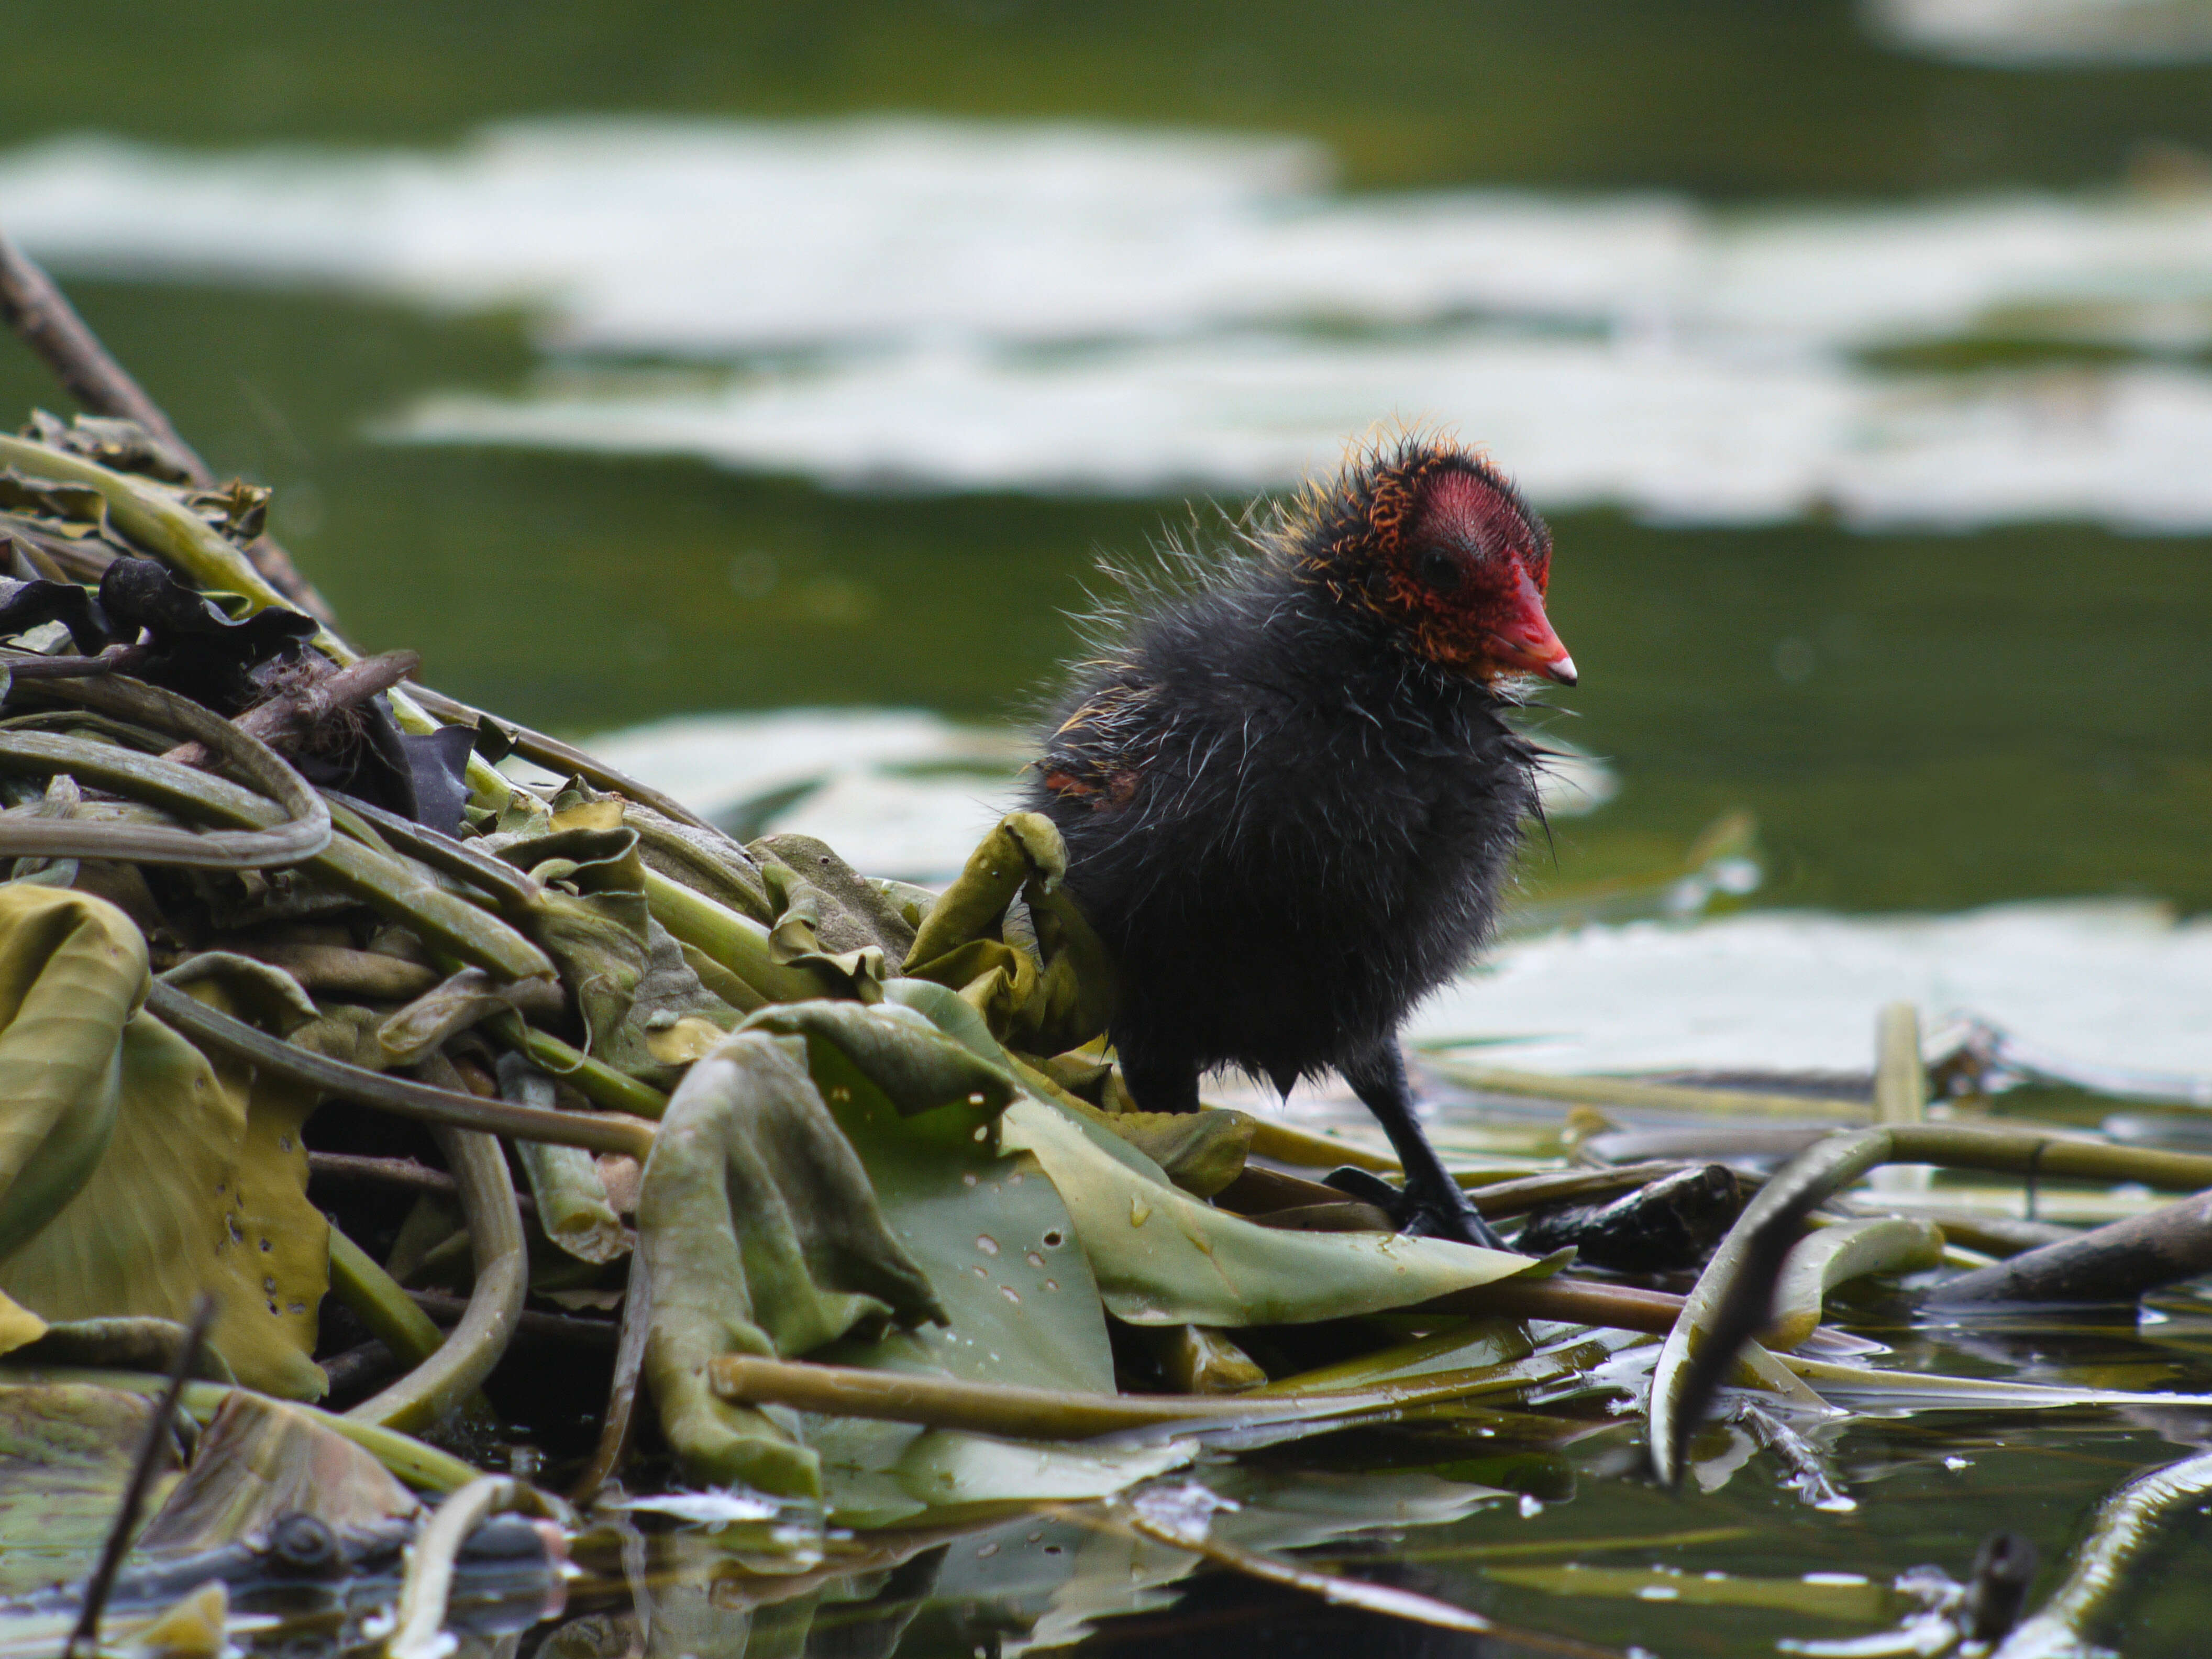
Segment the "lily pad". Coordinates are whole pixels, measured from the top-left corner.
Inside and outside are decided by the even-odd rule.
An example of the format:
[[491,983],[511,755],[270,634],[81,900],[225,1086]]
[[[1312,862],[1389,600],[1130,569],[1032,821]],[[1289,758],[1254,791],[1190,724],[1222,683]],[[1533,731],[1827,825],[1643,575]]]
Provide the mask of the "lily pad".
[[[1066,1201],[1109,1311],[1132,1324],[1226,1326],[1308,1322],[1404,1307],[1547,1266],[1528,1257],[1442,1241],[1388,1235],[1305,1233],[1265,1228],[1200,1201],[1176,1187],[1157,1163],[1110,1130],[1054,1103],[1029,1095],[1002,1115],[1002,1145],[1033,1152]],[[931,983],[894,981],[886,995],[921,1013],[978,1054],[1006,1059],[971,1005]]]

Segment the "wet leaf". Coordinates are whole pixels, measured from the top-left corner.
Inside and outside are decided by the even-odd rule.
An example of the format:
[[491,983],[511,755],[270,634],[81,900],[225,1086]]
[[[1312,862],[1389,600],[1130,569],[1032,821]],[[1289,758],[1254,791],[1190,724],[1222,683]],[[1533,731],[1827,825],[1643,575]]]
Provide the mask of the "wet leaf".
[[[0,1385],[0,1594],[19,1594],[77,1576],[88,1568],[112,1523],[136,1455],[153,1418],[154,1401],[139,1395],[85,1384]],[[158,1475],[153,1499],[158,1503],[179,1478],[173,1464]]]
[[206,1549],[258,1536],[282,1516],[309,1515],[342,1533],[419,1517],[423,1507],[372,1455],[296,1408],[235,1389],[224,1400],[193,1449],[189,1471],[173,1487],[140,1537],[138,1548],[176,1550]]
[[1119,1137],[1051,1103],[1028,1097],[1005,1114],[1006,1145],[1033,1152],[1066,1201],[1109,1310],[1131,1323],[1236,1327],[1312,1322],[1409,1306],[1451,1291],[1513,1276],[1537,1265],[1528,1257],[1434,1240],[1361,1233],[1320,1234],[1268,1229],[1198,1201],[1170,1183],[1158,1164]]
[[[142,1010],[131,1015],[110,1053],[119,1076],[113,1131],[103,1155],[77,1194],[0,1267],[0,1291],[46,1319],[56,1321],[131,1316],[184,1320],[204,1288],[216,1297],[219,1313],[210,1340],[244,1383],[283,1397],[315,1399],[326,1385],[312,1359],[318,1305],[327,1285],[327,1222],[306,1199],[307,1156],[299,1129],[317,1099],[313,1091],[277,1078],[258,1078],[228,1058],[220,1069],[168,1026]],[[202,975],[191,994],[226,1012],[268,1018],[271,999],[258,977],[271,971],[254,963],[239,988]],[[16,927],[0,929],[0,953],[33,918],[18,915]],[[0,888],[0,918],[22,902]],[[79,894],[52,896],[112,911]],[[0,1060],[15,1028],[0,1031]],[[130,929],[118,911],[105,925]]]
[[714,1397],[704,1379],[705,1362],[720,1353],[795,1355],[813,1351],[854,1329],[934,1318],[939,1311],[927,1279],[887,1230],[860,1163],[807,1074],[800,1041],[746,1031],[696,1064],[671,1101],[644,1172],[637,1215],[640,1261],[651,1280],[654,1320],[644,1363],[669,1442],[694,1477],[788,1495],[819,1495],[817,1456],[762,1413],[729,1405]]
[[[1062,884],[1067,857],[1057,830],[1039,813],[1008,814],[971,854],[963,870],[922,919],[902,971],[957,990],[983,1015],[994,1036],[1023,1053],[1057,1055],[1090,1041],[1104,1030],[1111,1017],[1117,981],[1110,957]],[[1026,911],[1018,920],[1012,914],[1018,898]]]
[[[945,1322],[869,1336],[860,1333],[808,1355],[812,1360],[900,1372],[1110,1394],[1115,1382],[1103,1310],[1066,1205],[1032,1158],[999,1149],[994,1121],[1017,1091],[1008,1075],[906,1007],[819,1001],[766,1010],[747,1021],[748,1030],[787,1030],[804,1036],[811,1077],[862,1167],[890,1232],[932,1285]],[[884,1422],[807,1417],[804,1433],[822,1462],[826,1495],[840,1518],[878,1523],[945,1504],[1101,1496],[1182,1462],[1187,1451],[1156,1446],[1110,1453],[1095,1448],[1012,1447],[981,1437]]]
[[[1444,1242],[1391,1235],[1309,1234],[1264,1228],[1195,1200],[1171,1184],[1156,1162],[1097,1122],[1031,1094],[1002,1115],[1002,1145],[1032,1152],[1066,1200],[1109,1312],[1132,1323],[1217,1326],[1302,1322],[1407,1306],[1458,1288],[1491,1283],[1539,1267],[1530,1258]],[[938,985],[912,979],[892,981],[886,995],[921,1013],[974,1052],[1004,1063],[1006,1058],[971,1005]]]

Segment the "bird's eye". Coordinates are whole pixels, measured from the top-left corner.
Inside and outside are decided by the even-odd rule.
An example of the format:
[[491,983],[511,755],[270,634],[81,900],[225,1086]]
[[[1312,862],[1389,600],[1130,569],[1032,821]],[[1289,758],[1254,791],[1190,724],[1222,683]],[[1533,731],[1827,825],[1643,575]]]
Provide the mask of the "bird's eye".
[[1461,561],[1449,551],[1440,548],[1431,548],[1422,552],[1418,558],[1418,572],[1421,581],[1437,592],[1448,594],[1456,592],[1462,584],[1463,574]]

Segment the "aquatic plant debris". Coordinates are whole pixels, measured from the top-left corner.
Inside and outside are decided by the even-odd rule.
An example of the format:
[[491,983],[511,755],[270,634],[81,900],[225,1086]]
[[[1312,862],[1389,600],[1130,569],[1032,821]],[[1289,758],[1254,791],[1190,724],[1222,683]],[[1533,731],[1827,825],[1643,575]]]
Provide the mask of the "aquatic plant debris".
[[[101,1626],[108,1637],[212,1655],[276,1606],[408,1659],[541,1625],[555,1654],[616,1650],[635,1620],[686,1652],[741,1612],[763,1654],[866,1619],[887,1653],[918,1609],[1000,1598],[1033,1645],[1061,1645],[1218,1571],[1334,1618],[1405,1620],[1566,1654],[1664,1651],[1682,1608],[1733,1609],[1800,1651],[2068,1651],[2129,1599],[2124,1568],[2206,1480],[2194,1458],[2125,1483],[2097,1512],[2057,1590],[2017,1626],[2028,1546],[1996,1543],[1917,1577],[1886,1569],[1786,1581],[1679,1564],[1746,1540],[1746,1524],[1532,1538],[1574,1488],[1634,1480],[1639,1431],[1662,1474],[1712,1502],[1734,1479],[1836,1528],[1881,1500],[1854,1436],[2027,1411],[2116,1424],[2175,1424],[2206,1402],[2172,1367],[1931,1363],[1942,1282],[2051,1240],[2051,1213],[2154,1214],[2154,1194],[2212,1188],[2212,1156],[2112,1139],[1957,1090],[1931,1107],[1910,1011],[1891,1011],[1871,1108],[1849,1081],[1574,1079],[1449,1062],[1498,1090],[1496,1120],[1439,1125],[1455,1175],[1509,1243],[1493,1251],[1389,1232],[1390,1159],[1368,1139],[1231,1109],[1139,1114],[1105,1043],[1119,971],[1060,882],[1066,855],[1043,819],[1003,816],[939,890],[866,870],[802,833],[736,837],[602,761],[409,684],[411,659],[363,659],[264,568],[265,495],[192,475],[162,434],[109,413],[1,441],[0,532],[15,587],[0,593],[0,1655],[51,1655],[86,1603],[82,1586],[140,1447],[149,1508]],[[1724,823],[1681,860],[1694,875],[1749,836]],[[1377,1547],[1415,1528],[1460,1528],[1443,1547]],[[1803,1617],[1864,1625],[1863,1637],[1802,1636]],[[2146,1278],[2108,1272],[2100,1292],[2128,1304]],[[1946,1088],[1982,1075],[1936,1057]],[[1459,1559],[1480,1581],[1419,1576]],[[524,751],[551,777],[494,767]]]

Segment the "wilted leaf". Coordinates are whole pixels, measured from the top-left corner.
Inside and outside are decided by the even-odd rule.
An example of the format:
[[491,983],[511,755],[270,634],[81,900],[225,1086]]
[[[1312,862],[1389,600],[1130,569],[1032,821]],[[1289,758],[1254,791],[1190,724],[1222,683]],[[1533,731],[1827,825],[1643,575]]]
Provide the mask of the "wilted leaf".
[[[1062,884],[1067,857],[1057,830],[1040,814],[1007,814],[971,854],[963,872],[923,917],[903,969],[906,975],[953,988],[983,1015],[994,1037],[1026,1054],[1058,1054],[1098,1036],[1112,1018],[1117,976],[1110,957]],[[1012,911],[1018,897],[1026,908],[1025,926],[1018,927]]]
[[813,837],[790,832],[763,836],[748,848],[761,872],[778,865],[787,868],[817,894],[817,934],[823,947],[833,952],[847,952],[877,945],[890,963],[901,962],[914,941],[914,928],[874,883],[857,872],[827,844]]
[[[288,1398],[318,1398],[327,1385],[312,1359],[318,1304],[327,1286],[327,1222],[305,1198],[307,1159],[299,1127],[316,1102],[313,1092],[279,1079],[260,1078],[227,1057],[220,1072],[184,1038],[143,1010],[131,1016],[110,1060],[120,1068],[113,1133],[95,1170],[72,1200],[0,1266],[0,1291],[50,1321],[129,1316],[185,1320],[203,1288],[216,1296],[219,1311],[210,1340],[244,1383]],[[238,988],[203,976],[191,992],[224,1011],[268,1017],[272,1000],[255,976],[272,971],[250,963],[253,971]],[[77,903],[109,929],[137,933],[120,912],[82,895],[49,894]],[[27,902],[0,888],[0,917]],[[0,929],[0,961],[17,929]],[[16,1027],[0,1031],[0,1062]]]
[[[0,889],[0,1263],[19,1251],[83,1190],[112,1136],[120,1094],[119,1046],[124,1028],[144,995],[148,975],[144,939],[125,915],[114,907],[69,890],[10,884]],[[44,1323],[14,1303],[0,1298],[0,1352],[36,1338]]]
[[256,1536],[284,1514],[308,1514],[342,1533],[418,1517],[423,1507],[372,1455],[299,1410],[240,1389],[229,1392],[195,1445],[189,1471],[163,1502],[139,1540],[139,1548],[182,1551],[210,1548]]
[[688,1060],[654,1052],[654,1025],[696,1016],[722,1030],[736,1024],[738,1012],[708,991],[676,944],[648,915],[638,832],[623,823],[623,802],[608,797],[569,805],[553,816],[543,834],[519,833],[498,838],[501,855],[549,884],[532,906],[525,925],[551,958],[586,1026],[587,1053],[619,1071],[658,1087],[672,1087]]
[[696,1064],[672,1099],[645,1170],[637,1216],[641,1264],[649,1277],[654,1316],[644,1363],[670,1443],[694,1477],[793,1495],[818,1495],[817,1460],[760,1413],[720,1401],[707,1386],[703,1368],[715,1356],[730,1352],[793,1356],[817,1349],[859,1326],[880,1328],[895,1317],[913,1322],[938,1316],[928,1282],[886,1230],[864,1172],[805,1071],[802,1042],[745,1031]]
[[[987,1123],[1019,1092],[1012,1077],[939,1031],[925,1018],[902,1007],[884,1010],[827,1000],[773,1006],[748,1018],[743,1028],[807,1037],[810,1059],[821,1082],[820,1064],[825,1054],[834,1052],[903,1116],[959,1101],[975,1110],[976,1127]],[[841,1114],[840,1121],[850,1133],[857,1125]]]

